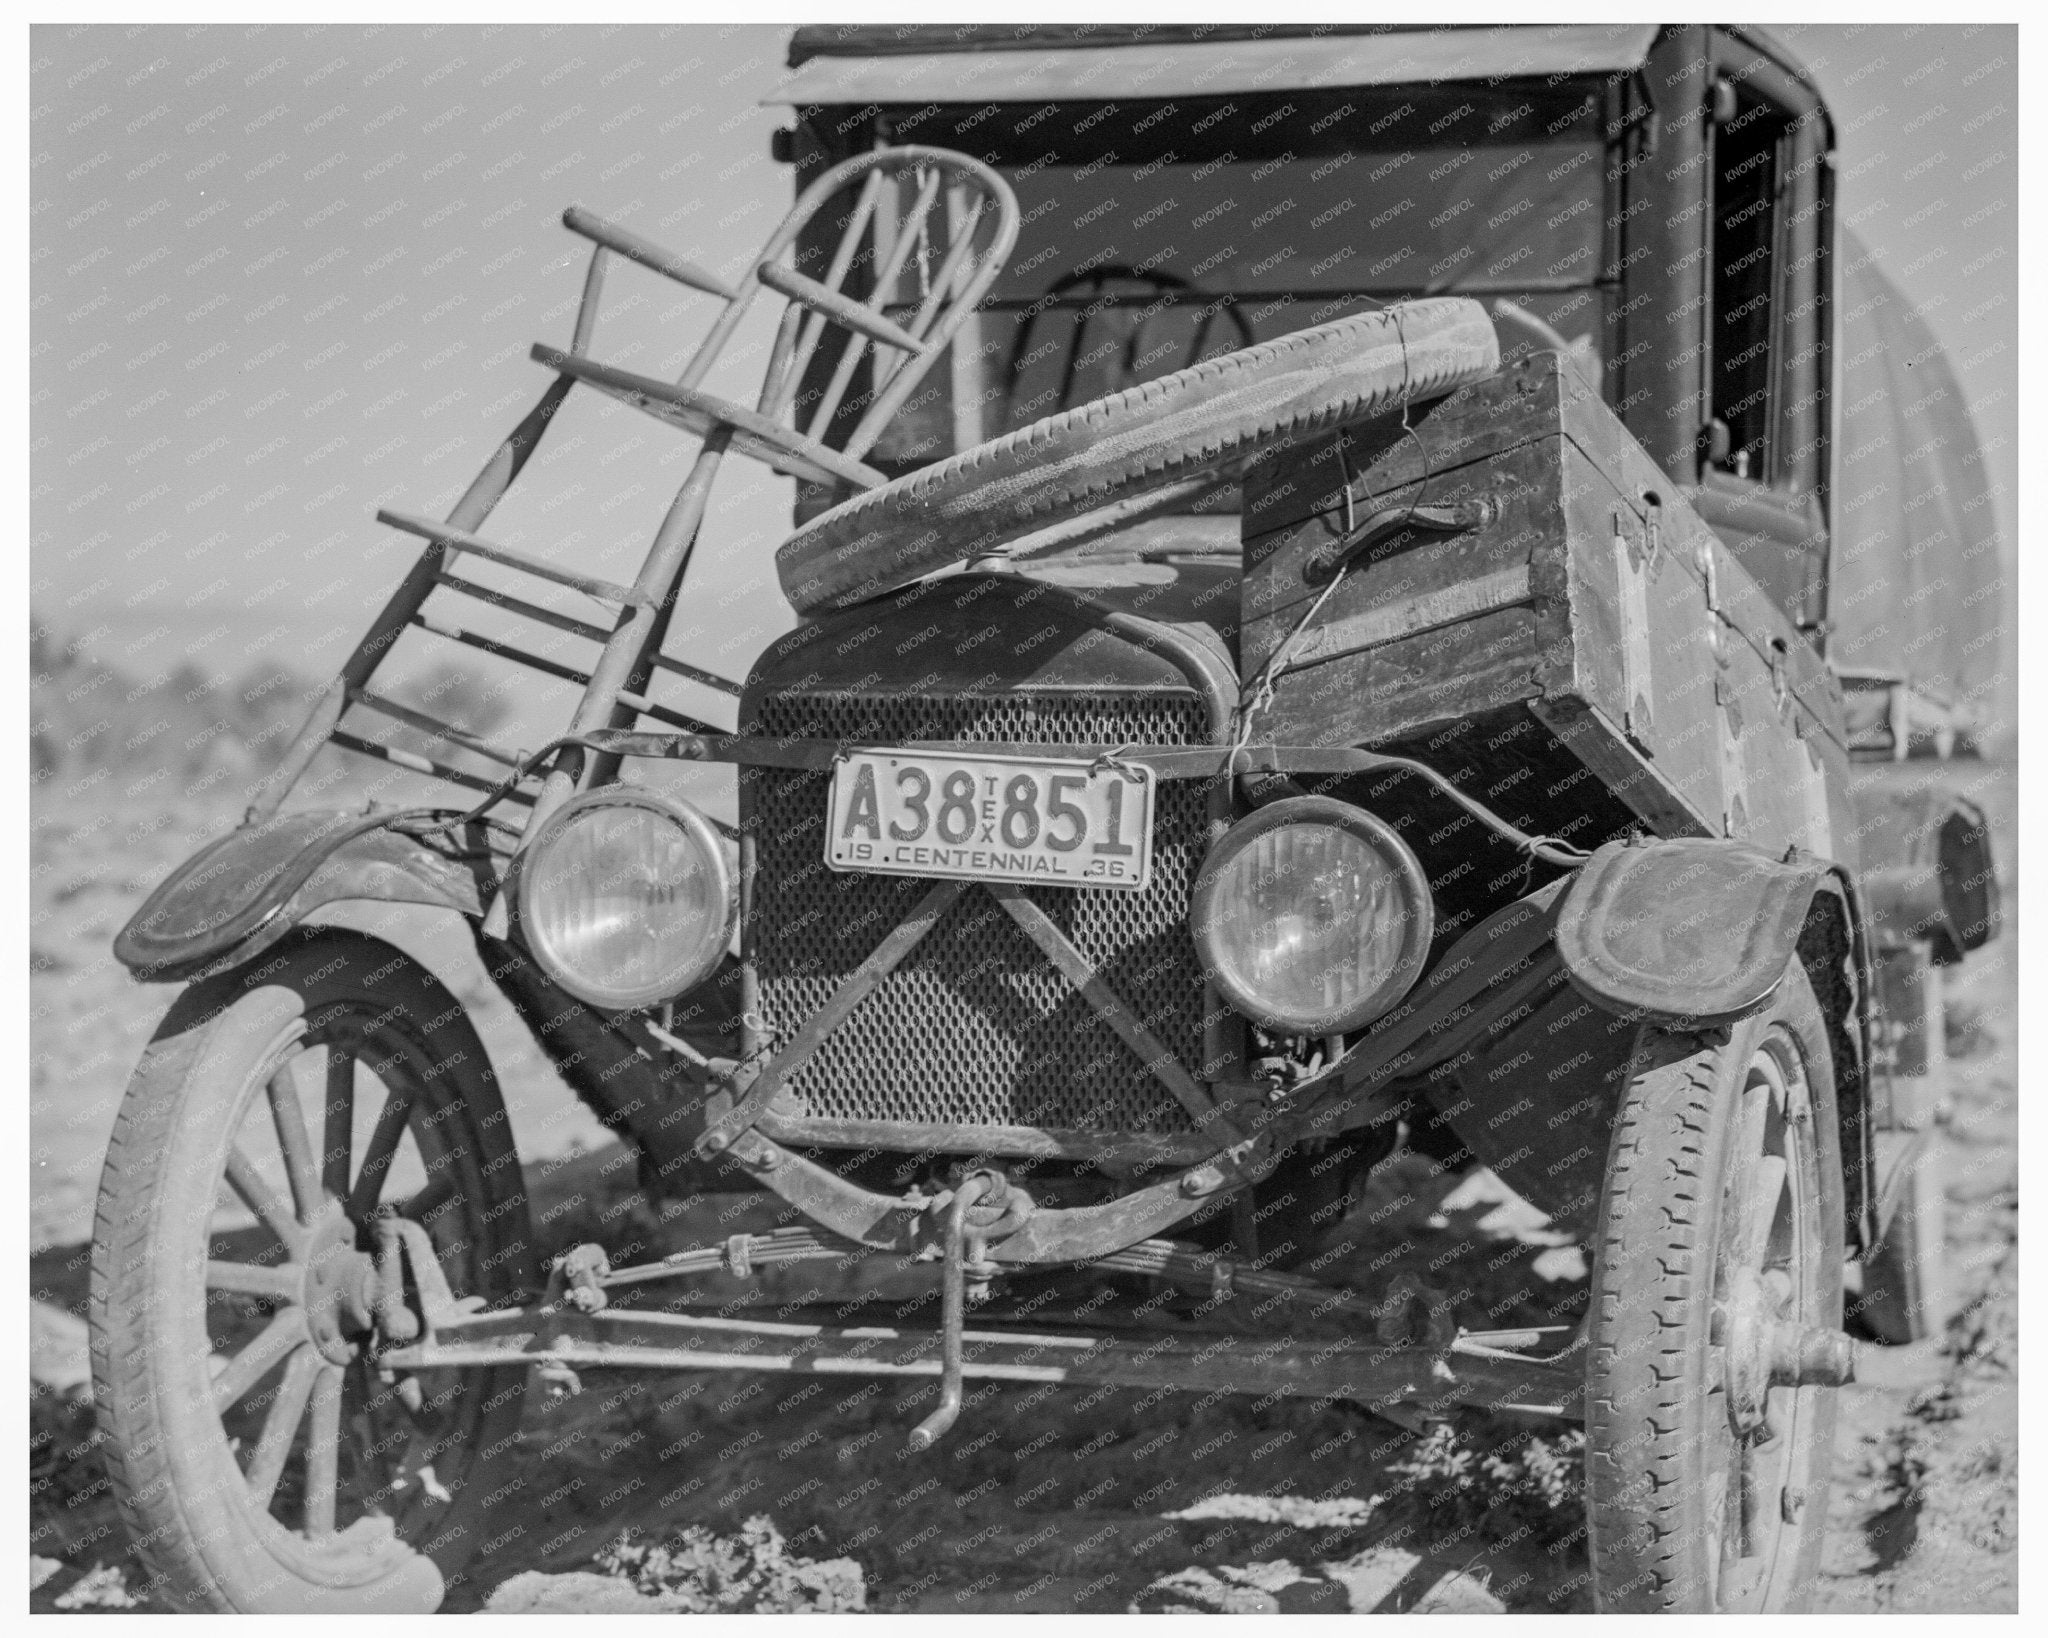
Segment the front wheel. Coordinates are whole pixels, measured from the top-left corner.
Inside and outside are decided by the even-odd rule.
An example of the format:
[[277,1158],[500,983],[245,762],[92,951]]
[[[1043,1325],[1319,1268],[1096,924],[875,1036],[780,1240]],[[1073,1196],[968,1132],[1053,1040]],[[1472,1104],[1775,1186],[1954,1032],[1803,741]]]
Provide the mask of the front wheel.
[[1769,1008],[1731,1026],[1687,1037],[1646,1030],[1615,1122],[1596,1245],[1587,1369],[1587,1509],[1596,1601],[1602,1611],[1777,1611],[1803,1608],[1818,1570],[1833,1455],[1837,1385],[1848,1376],[1848,1340],[1842,1335],[1843,1197],[1830,1040],[1809,982],[1795,962]]
[[94,1236],[91,1309],[94,1389],[114,1492],[161,1600],[182,1609],[257,1612],[433,1610],[453,1569],[482,1543],[474,1506],[490,1469],[508,1458],[521,1411],[523,1371],[433,1372],[382,1378],[371,1361],[370,1265],[379,1216],[394,1212],[425,1226],[453,1291],[493,1302],[531,1285],[533,1260],[516,1152],[487,1057],[460,1007],[434,977],[392,946],[353,933],[320,928],[240,970],[195,984],[172,1007],[136,1070],[118,1117],[102,1177]]

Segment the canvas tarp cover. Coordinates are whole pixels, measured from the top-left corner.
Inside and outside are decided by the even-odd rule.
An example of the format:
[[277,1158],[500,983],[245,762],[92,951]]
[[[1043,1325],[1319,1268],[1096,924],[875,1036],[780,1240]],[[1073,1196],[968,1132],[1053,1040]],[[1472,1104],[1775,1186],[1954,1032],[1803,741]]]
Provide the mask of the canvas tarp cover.
[[1958,381],[1930,328],[1862,244],[1844,229],[1839,249],[1841,269],[1837,342],[1841,412],[1832,523],[1831,658],[1839,665],[1905,676],[1960,705],[1993,686],[1999,671],[2005,589],[1996,510],[1972,419]]

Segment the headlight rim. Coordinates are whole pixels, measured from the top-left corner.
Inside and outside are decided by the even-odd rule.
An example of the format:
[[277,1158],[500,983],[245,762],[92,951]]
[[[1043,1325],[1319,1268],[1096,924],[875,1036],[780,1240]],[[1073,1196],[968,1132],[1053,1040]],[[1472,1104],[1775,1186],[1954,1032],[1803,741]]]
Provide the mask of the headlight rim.
[[[1238,821],[1211,847],[1196,876],[1190,899],[1191,932],[1205,976],[1230,1008],[1264,1028],[1288,1035],[1314,1038],[1344,1034],[1363,1028],[1397,1007],[1421,977],[1435,935],[1436,909],[1426,875],[1416,854],[1389,823],[1365,809],[1329,796],[1305,794],[1278,799]],[[1409,897],[1410,909],[1403,945],[1387,978],[1363,999],[1340,1012],[1312,1016],[1284,1014],[1240,982],[1214,949],[1215,899],[1224,870],[1250,844],[1275,828],[1311,824],[1327,825],[1360,838],[1394,870]]]
[[[544,821],[533,841],[520,850],[510,884],[513,925],[520,943],[550,981],[572,996],[602,1012],[615,1015],[641,1011],[691,992],[715,973],[738,925],[739,897],[736,875],[724,852],[717,829],[703,812],[687,801],[621,782],[574,795]],[[721,911],[718,937],[707,941],[708,958],[680,984],[672,979],[631,989],[595,987],[572,972],[537,934],[526,913],[529,874],[544,861],[548,850],[579,816],[608,807],[639,807],[675,824],[696,842],[715,874]]]

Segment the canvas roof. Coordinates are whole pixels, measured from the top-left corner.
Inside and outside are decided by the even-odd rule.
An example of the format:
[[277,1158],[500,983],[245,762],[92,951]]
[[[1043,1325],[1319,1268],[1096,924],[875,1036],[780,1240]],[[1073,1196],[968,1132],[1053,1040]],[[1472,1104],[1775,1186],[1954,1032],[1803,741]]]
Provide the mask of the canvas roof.
[[1627,72],[1641,66],[1659,30],[1655,24],[1624,23],[1337,31],[1167,28],[1082,30],[821,28],[799,30],[791,43],[791,71],[764,102],[799,105],[917,101],[1045,101],[1226,95],[1254,91]]
[[1957,705],[1995,683],[2001,660],[2002,622],[2011,591],[2004,586],[1998,523],[1975,426],[1954,371],[1925,321],[1853,233],[1844,228],[1838,251],[1841,260],[1837,349],[1841,406],[1831,524],[1833,549],[1830,582],[1831,657],[1838,665],[1909,677]]

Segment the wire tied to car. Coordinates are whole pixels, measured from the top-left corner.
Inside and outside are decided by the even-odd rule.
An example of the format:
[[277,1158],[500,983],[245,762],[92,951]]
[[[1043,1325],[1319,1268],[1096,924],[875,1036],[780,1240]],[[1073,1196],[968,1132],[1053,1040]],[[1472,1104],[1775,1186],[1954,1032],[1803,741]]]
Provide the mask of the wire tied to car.
[[[1404,403],[1402,435],[1415,440],[1424,469],[1404,509],[1387,508],[1368,517],[1362,527],[1357,518],[1346,438],[1340,433],[1336,449],[1342,483],[1344,526],[1336,541],[1322,550],[1335,553],[1329,580],[1269,656],[1255,681],[1244,691],[1238,710],[1225,776],[1238,778],[1239,762],[1251,743],[1257,718],[1272,706],[1279,680],[1285,672],[1300,639],[1347,576],[1357,557],[1356,542],[1407,526],[1416,519],[1421,497],[1431,477],[1427,449],[1408,422]],[[1399,758],[1526,856],[1530,868],[1538,861],[1569,870],[1583,865],[1591,854],[1553,836],[1528,834],[1471,800],[1441,773],[1409,758]],[[1472,527],[1497,517],[1497,502],[1489,495],[1476,504],[1487,509],[1484,518],[1456,524],[1458,528]]]
[[1114,771],[1134,780],[1142,778],[1140,768],[1126,760],[1127,753],[1136,748],[1134,743],[1127,742],[1111,750],[1105,751],[1096,756],[1090,764],[1089,770],[1091,774]]
[[[1248,690],[1240,706],[1229,771],[1236,774],[1236,758],[1250,742],[1255,720],[1271,707],[1278,684],[1302,636],[1344,580],[1352,562],[1348,554],[1336,559],[1329,580],[1267,659],[1252,688]],[[1352,475],[1348,460],[1348,434],[1340,432],[1335,445],[1340,474],[1344,522],[1339,544],[1352,541],[1357,533]],[[1429,476],[1428,453],[1408,423],[1408,412],[1405,398],[1402,407],[1402,435],[1415,440],[1425,468],[1414,497],[1408,503],[1406,516],[1411,514]],[[1402,344],[1404,380],[1407,374],[1406,348],[1397,310],[1396,328]]]

